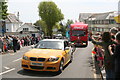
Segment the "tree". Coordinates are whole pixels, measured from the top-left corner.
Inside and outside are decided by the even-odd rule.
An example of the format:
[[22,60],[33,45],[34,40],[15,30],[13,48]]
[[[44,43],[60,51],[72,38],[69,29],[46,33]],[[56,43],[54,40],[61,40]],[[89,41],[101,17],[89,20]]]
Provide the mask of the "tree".
[[60,27],[61,26],[59,30],[58,28],[58,32],[61,32],[64,37],[66,33],[66,27],[60,23]]
[[54,31],[52,31],[53,27],[56,23],[57,22],[62,21],[60,20],[64,19],[64,15],[62,14],[60,9],[58,8],[57,7],[57,6],[54,2],[50,1],[44,1],[40,3],[38,7],[39,9],[39,15],[44,22],[45,20],[45,22],[47,26],[47,34],[48,36],[52,36],[52,32]]
[[2,26],[2,33],[3,37],[5,32],[6,32],[6,27],[5,26],[6,22],[5,24],[5,19],[6,19],[8,14],[7,11],[7,6],[8,8],[7,3],[5,0],[1,0],[3,1],[0,1],[0,20],[2,21],[2,25],[1,24],[0,26]]
[[43,32],[44,32],[45,36],[47,34],[46,31],[47,31],[47,27],[46,23],[42,20],[37,20],[39,21],[35,21],[37,22],[33,24],[36,26],[37,26],[41,27]]
[[8,13],[7,12],[7,6],[8,8],[7,3],[5,0],[3,1],[1,1],[0,4],[0,19],[6,20],[5,19],[7,18]]
[[74,23],[73,20],[68,19],[66,24],[66,28],[68,28],[68,26],[71,26],[69,25]]

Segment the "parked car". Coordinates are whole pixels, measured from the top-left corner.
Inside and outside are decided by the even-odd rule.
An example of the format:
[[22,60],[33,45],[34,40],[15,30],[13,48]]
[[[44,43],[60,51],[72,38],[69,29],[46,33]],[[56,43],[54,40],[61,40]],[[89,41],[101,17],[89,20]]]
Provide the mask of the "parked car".
[[72,62],[73,55],[72,53],[72,49],[67,40],[53,39],[44,39],[40,41],[33,49],[29,51],[24,54],[22,60],[22,64],[21,64],[23,69],[26,70],[42,71],[47,71],[58,72],[62,72],[63,68],[67,63],[68,65],[68,62]]

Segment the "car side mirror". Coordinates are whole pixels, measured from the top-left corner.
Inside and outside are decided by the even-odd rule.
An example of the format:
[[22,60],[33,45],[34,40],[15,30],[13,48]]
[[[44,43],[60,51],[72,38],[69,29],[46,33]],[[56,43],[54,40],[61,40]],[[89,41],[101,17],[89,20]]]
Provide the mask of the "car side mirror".
[[69,47],[65,47],[65,50],[69,50]]

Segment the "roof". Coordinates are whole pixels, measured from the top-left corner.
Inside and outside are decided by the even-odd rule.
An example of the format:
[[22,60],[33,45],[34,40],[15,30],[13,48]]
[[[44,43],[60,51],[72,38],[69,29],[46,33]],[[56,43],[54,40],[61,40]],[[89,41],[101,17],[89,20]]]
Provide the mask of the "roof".
[[80,19],[86,19],[94,13],[80,13],[79,18]]
[[89,17],[92,18],[93,18],[97,20],[105,20],[106,18],[109,14],[110,13],[103,13],[99,14],[94,14]]
[[113,10],[112,12],[100,13],[80,13],[79,19],[82,20],[80,19],[81,17],[84,21],[85,19],[92,20],[102,20],[109,19],[113,19],[115,14]]
[[20,25],[22,26],[18,28],[17,31],[19,31],[22,27],[23,29],[25,25],[26,25],[37,31],[40,31],[32,25],[31,25],[27,23],[22,24],[24,25]]
[[16,14],[11,14],[10,12],[7,16],[6,22],[12,22],[10,23],[16,22],[17,23],[19,22],[23,23],[14,15]]

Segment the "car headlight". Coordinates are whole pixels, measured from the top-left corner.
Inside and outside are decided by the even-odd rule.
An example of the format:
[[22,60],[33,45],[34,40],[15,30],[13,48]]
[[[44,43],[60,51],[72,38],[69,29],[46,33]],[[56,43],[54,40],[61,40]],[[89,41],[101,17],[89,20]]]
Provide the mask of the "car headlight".
[[47,60],[50,62],[53,62],[58,60],[60,58],[58,57],[51,57]]
[[28,57],[27,56],[23,56],[24,61],[25,60],[28,60]]

